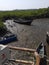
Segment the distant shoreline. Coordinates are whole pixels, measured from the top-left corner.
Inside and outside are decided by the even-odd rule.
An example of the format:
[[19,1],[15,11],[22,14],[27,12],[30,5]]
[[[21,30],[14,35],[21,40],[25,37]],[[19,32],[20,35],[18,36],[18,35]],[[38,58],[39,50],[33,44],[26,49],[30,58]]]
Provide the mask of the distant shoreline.
[[49,18],[49,7],[47,8],[38,9],[34,9],[22,10],[18,10],[6,11],[0,11],[0,20],[9,19],[15,19],[19,18],[30,19],[43,18]]

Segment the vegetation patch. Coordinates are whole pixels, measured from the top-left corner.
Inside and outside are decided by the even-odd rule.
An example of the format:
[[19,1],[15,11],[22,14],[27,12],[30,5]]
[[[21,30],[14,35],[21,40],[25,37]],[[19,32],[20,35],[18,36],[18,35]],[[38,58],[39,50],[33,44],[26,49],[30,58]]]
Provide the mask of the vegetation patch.
[[7,30],[4,24],[2,24],[4,23],[0,21],[0,36],[2,36],[6,34],[7,32]]
[[4,28],[5,24],[4,26],[3,22],[0,22],[0,28]]
[[0,28],[3,28],[4,26],[3,22],[8,19],[15,19],[20,18],[32,20],[30,19],[34,20],[32,19],[43,18],[47,18],[48,17],[49,19],[49,6],[48,8],[38,9],[25,10],[19,10],[7,11],[0,11]]
[[29,19],[33,19],[40,18],[49,17],[49,8],[44,8],[42,9],[37,9],[25,10],[19,10],[7,11],[0,11],[0,20],[4,20],[13,18],[16,19],[20,17],[21,18]]

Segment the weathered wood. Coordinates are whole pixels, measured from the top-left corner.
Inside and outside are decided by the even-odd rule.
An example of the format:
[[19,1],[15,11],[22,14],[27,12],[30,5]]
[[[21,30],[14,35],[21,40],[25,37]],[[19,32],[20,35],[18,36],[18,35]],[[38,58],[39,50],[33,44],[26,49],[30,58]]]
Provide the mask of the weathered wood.
[[15,63],[20,63],[29,64],[34,65],[34,62],[30,61],[18,60],[11,59],[10,61],[17,62]]
[[15,50],[19,50],[23,51],[32,52],[32,53],[36,51],[35,49],[23,48],[19,47],[15,47],[9,46],[10,49]]
[[48,58],[46,61],[49,62]]
[[35,65],[40,65],[40,56],[38,54],[36,57],[36,61]]

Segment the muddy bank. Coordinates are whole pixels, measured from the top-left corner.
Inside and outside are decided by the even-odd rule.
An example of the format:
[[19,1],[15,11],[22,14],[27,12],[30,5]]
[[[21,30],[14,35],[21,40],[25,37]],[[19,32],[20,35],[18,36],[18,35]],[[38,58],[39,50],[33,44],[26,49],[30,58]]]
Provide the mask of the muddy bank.
[[[23,25],[21,25],[16,23],[15,25],[16,26],[11,29],[13,29],[15,34],[17,34],[18,40],[18,42],[10,43],[7,45],[17,46],[22,47],[33,48],[37,48],[38,44],[42,41],[46,46],[47,52],[47,56],[49,60],[49,47],[46,42],[46,32],[49,31],[49,18],[45,18],[43,19],[37,19],[32,22],[31,26]],[[20,59],[18,58],[23,59],[28,59],[26,60],[31,59],[32,61],[32,58],[28,57],[28,53],[26,53],[19,51],[15,51],[17,52],[12,51],[12,57],[14,55],[16,56],[13,58],[17,58]],[[15,54],[16,54],[17,55],[15,55]],[[20,55],[19,56],[19,54],[20,54]]]

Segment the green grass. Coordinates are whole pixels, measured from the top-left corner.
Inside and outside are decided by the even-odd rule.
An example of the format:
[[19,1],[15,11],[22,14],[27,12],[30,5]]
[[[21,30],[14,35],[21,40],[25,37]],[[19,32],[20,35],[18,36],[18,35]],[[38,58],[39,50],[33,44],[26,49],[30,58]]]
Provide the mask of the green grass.
[[4,26],[3,22],[0,22],[0,28],[3,28]]
[[8,11],[1,11],[0,14],[0,19],[4,17],[5,16],[13,16],[22,17],[31,16],[35,16],[47,13],[49,13],[49,8],[43,8],[43,9],[31,10],[20,10]]
[[12,16],[24,18],[25,17],[31,17],[29,16],[33,17],[33,16],[37,18],[37,16],[41,16],[43,14],[48,14],[49,16],[49,8],[44,8],[42,9],[30,10],[19,10],[7,11],[0,11],[0,27],[3,27],[4,25],[2,22],[4,17],[8,17],[6,16],[10,17],[14,17]]

